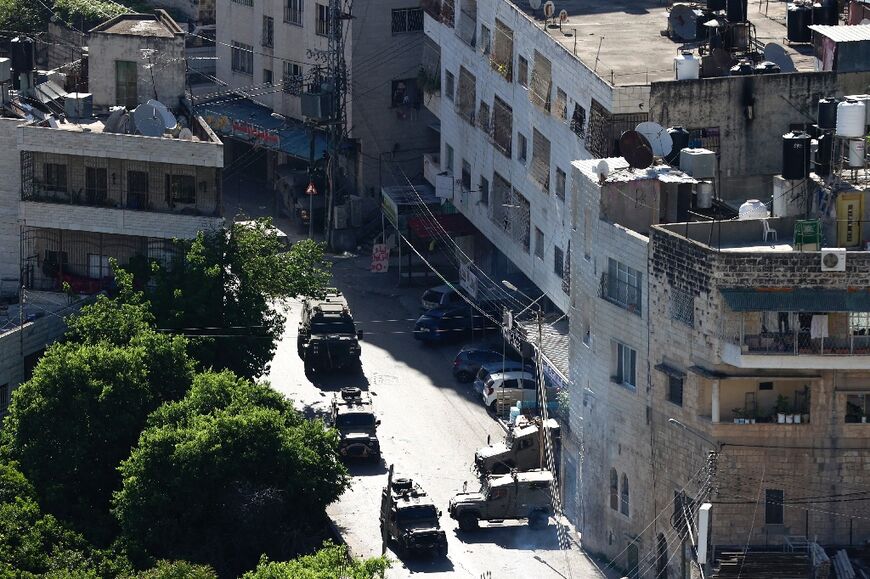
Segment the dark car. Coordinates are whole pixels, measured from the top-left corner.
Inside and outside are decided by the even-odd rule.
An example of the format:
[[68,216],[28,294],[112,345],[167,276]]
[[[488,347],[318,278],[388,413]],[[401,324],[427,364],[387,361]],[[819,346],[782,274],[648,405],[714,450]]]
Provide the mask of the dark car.
[[429,289],[424,292],[421,298],[421,307],[425,312],[433,309],[460,306],[466,303],[466,298],[461,292],[458,281],[450,285],[446,284],[434,287]]
[[500,362],[504,359],[511,361],[515,360],[512,349],[503,350],[499,345],[470,345],[462,348],[455,357],[453,365],[453,375],[459,382],[466,383],[472,382],[477,375],[482,365],[491,363]]
[[464,307],[438,308],[428,311],[419,317],[415,325],[414,332],[415,339],[428,343],[440,343],[461,338],[472,331],[485,331],[496,327],[493,323],[476,310],[472,316],[471,306]]

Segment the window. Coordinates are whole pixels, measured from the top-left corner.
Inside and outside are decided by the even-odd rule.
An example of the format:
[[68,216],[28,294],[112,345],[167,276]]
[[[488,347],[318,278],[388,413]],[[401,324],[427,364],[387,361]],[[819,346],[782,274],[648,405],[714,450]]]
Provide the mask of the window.
[[273,71],[269,69],[263,69],[263,83],[271,85],[273,82]]
[[553,111],[553,115],[562,120],[567,122],[567,112],[568,110],[567,95],[561,88],[557,88],[556,95],[556,103]]
[[303,70],[301,66],[294,62],[285,61],[283,64],[282,81],[282,88],[283,92],[293,95],[300,95],[302,91],[303,77]]
[[784,521],[784,491],[777,489],[765,489],[765,525],[781,525]]
[[491,65],[507,82],[511,82],[513,78],[513,31],[498,19],[495,20],[495,36],[491,60]]
[[66,164],[49,163],[44,164],[44,178],[45,190],[49,192],[62,193],[67,193],[67,168]]
[[0,413],[5,413],[7,410],[10,403],[10,387],[8,383],[6,384],[0,385]]
[[316,6],[316,24],[315,31],[317,35],[328,36],[330,32],[330,22],[329,7],[318,3]]
[[539,227],[535,227],[535,256],[543,260],[544,254],[544,234]]
[[489,104],[484,101],[480,101],[477,119],[478,127],[487,135],[491,136],[492,132],[491,116]]
[[105,204],[107,197],[107,168],[85,167],[85,191],[87,203],[92,204]]
[[392,34],[423,31],[423,10],[420,8],[405,8],[401,9],[392,9]]
[[454,101],[455,87],[455,76],[449,71],[445,70],[445,95],[450,101]]
[[173,207],[175,203],[184,204],[196,204],[196,188],[195,177],[191,175],[166,175],[166,197],[167,205]]
[[560,200],[564,201],[566,192],[566,173],[561,169],[557,167],[556,170],[556,187],[555,191],[556,195]]
[[517,159],[521,162],[525,164],[527,161],[527,151],[528,145],[526,136],[521,133],[517,133],[518,145],[518,150]]
[[115,100],[117,105],[122,105],[131,108],[135,108],[138,104],[137,69],[137,63],[132,61],[115,61],[116,85],[116,91]]
[[263,16],[262,37],[262,46],[267,47],[273,47],[274,37],[274,18],[267,16]]
[[529,98],[532,103],[540,109],[546,112],[550,112],[551,108],[552,77],[551,72],[552,66],[551,61],[535,50],[534,57],[534,63],[531,80],[529,87]]
[[496,147],[505,157],[510,158],[512,154],[512,141],[513,135],[512,122],[513,118],[512,109],[505,101],[496,96],[493,102],[493,141]]
[[636,386],[636,351],[629,347],[619,342],[615,342],[616,357],[615,358],[615,369],[614,381],[620,384],[633,388]]
[[92,279],[102,279],[111,275],[109,260],[109,256],[94,254],[88,254],[88,276]]
[[537,129],[533,129],[533,143],[532,160],[530,170],[530,175],[535,182],[539,184],[543,191],[549,192],[550,184],[550,141],[541,133]]
[[608,258],[608,272],[604,274],[604,297],[615,304],[639,315],[641,314],[641,273],[616,260]]
[[253,74],[253,47],[245,44],[233,41],[231,51],[231,67],[233,71],[245,74]]
[[302,19],[304,0],[285,0],[284,5],[284,22],[301,26],[303,22]]
[[464,67],[460,67],[456,105],[458,114],[468,123],[474,125],[475,121],[476,93],[476,77]]
[[690,327],[694,327],[694,301],[692,295],[684,291],[675,288],[671,288],[670,299],[670,315],[671,319],[684,324]]
[[463,159],[462,162],[461,185],[465,192],[469,192],[471,189],[471,166],[469,162]]
[[866,394],[853,394],[846,397],[846,408],[845,423],[867,423],[870,419],[867,414],[870,414],[870,395]]
[[144,171],[128,171],[127,176],[127,208],[132,209],[148,209],[148,198],[149,188],[148,173]]
[[630,511],[629,508],[629,501],[630,497],[629,492],[629,486],[627,476],[624,472],[622,478],[622,484],[620,496],[620,512],[624,515],[629,516]]
[[619,506],[619,488],[618,490],[619,479],[618,474],[615,468],[610,468],[610,508],[614,510],[618,510]]
[[489,206],[489,181],[481,175],[480,180],[479,190],[480,194],[480,203],[485,206]]
[[232,0],[234,3],[246,6],[253,6],[253,0]]
[[391,104],[392,108],[401,107],[416,108],[420,101],[418,87],[416,78],[403,79],[393,80],[391,86]]
[[453,147],[445,143],[445,169],[452,175],[454,171],[454,151]]
[[528,74],[529,64],[527,59],[522,56],[518,56],[518,68],[517,81],[522,87],[528,88]]
[[481,24],[481,39],[480,46],[482,53],[486,56],[490,54],[491,50],[491,32],[489,28],[485,25]]
[[558,246],[554,246],[554,272],[561,280],[564,276],[564,254],[562,249]]
[[579,137],[583,138],[585,134],[586,112],[584,108],[579,104],[575,103],[572,117],[570,125],[571,130]]
[[476,46],[477,10],[477,0],[461,0],[459,18],[456,27],[456,35],[464,42],[473,48]]
[[668,385],[667,400],[672,403],[681,406],[683,405],[683,394],[684,378],[672,375],[668,375]]

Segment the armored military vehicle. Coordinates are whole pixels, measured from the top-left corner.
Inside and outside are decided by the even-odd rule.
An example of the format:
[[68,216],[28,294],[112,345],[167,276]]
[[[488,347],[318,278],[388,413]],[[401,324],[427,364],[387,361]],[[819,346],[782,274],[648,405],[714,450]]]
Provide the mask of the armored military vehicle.
[[358,341],[362,339],[362,330],[357,330],[346,300],[340,291],[331,287],[323,298],[308,298],[303,301],[302,315],[298,330],[297,351],[305,366],[306,373],[321,369],[360,368],[360,347]]
[[379,441],[377,437],[376,430],[381,421],[375,417],[370,397],[358,388],[342,388],[340,395],[335,396],[332,402],[330,416],[327,422],[340,433],[339,451],[343,457],[354,458],[380,458],[380,452]]
[[430,553],[445,557],[448,549],[446,535],[438,520],[441,514],[430,497],[426,494],[418,483],[408,478],[394,478],[391,465],[386,488],[382,491],[380,519],[381,532],[385,543],[393,542],[398,548],[399,552],[414,554]]
[[533,470],[521,473],[513,472],[502,475],[491,475],[483,479],[479,492],[460,492],[449,501],[449,515],[458,522],[461,531],[472,531],[477,529],[481,520],[496,522],[507,520],[526,519],[531,528],[540,529],[547,527],[549,517],[553,512],[551,501],[551,494],[554,481],[552,474],[546,470]]
[[[545,446],[543,432],[541,428],[541,418],[530,421],[523,421],[509,430],[503,442],[488,445],[481,448],[475,453],[474,468],[478,475],[501,474],[509,473],[511,470],[524,471],[540,467],[546,464],[543,460]],[[560,427],[554,419],[548,419],[545,426],[549,432],[553,447],[554,456],[559,457]]]

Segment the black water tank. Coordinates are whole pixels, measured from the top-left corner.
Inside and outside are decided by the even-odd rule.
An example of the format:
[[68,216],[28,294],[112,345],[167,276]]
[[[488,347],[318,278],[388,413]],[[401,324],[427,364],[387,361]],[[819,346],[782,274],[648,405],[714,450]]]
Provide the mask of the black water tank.
[[34,71],[33,41],[29,38],[17,37],[12,39],[10,48],[11,56],[11,66],[13,71],[17,73]]
[[746,22],[748,13],[747,11],[748,5],[748,0],[726,0],[726,17],[728,21],[732,23],[741,22]]
[[818,175],[823,177],[831,174],[832,170],[833,146],[833,132],[822,133],[818,138],[818,149],[816,155],[816,164],[813,171]]
[[797,180],[806,178],[809,174],[811,145],[811,138],[807,133],[800,131],[794,131],[783,135],[783,151],[782,178],[789,180]]
[[726,10],[727,4],[727,0],[706,0],[706,6],[708,11],[713,12],[724,10]]
[[673,167],[679,167],[681,149],[689,147],[690,134],[683,126],[675,126],[668,129],[667,132],[671,138],[673,144],[670,153],[665,157],[666,163]]
[[814,3],[812,9],[812,23],[815,25],[838,25],[837,5],[827,0],[826,1]]
[[811,42],[811,31],[809,27],[812,23],[812,9],[810,5],[801,3],[788,4],[787,15],[787,39],[792,42]]
[[834,130],[836,127],[836,123],[838,99],[831,97],[823,98],[818,101],[818,115],[817,119],[819,128],[823,130]]

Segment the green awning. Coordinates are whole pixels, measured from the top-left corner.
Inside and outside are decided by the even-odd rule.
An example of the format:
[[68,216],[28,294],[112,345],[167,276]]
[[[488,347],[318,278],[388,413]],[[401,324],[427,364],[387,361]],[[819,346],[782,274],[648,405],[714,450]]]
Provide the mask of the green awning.
[[766,289],[740,288],[719,289],[730,309],[735,312],[756,311],[803,312],[870,312],[870,288],[837,289],[788,288]]

